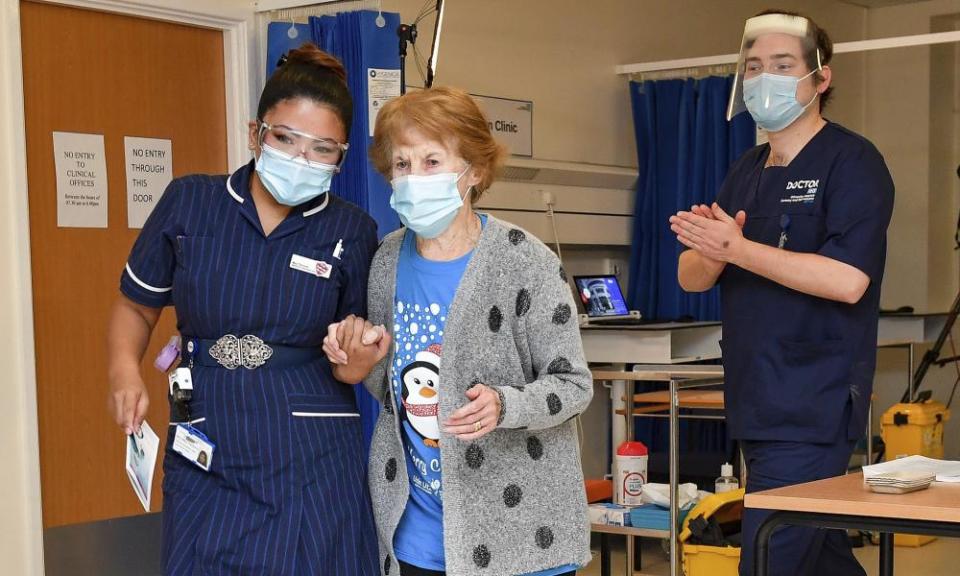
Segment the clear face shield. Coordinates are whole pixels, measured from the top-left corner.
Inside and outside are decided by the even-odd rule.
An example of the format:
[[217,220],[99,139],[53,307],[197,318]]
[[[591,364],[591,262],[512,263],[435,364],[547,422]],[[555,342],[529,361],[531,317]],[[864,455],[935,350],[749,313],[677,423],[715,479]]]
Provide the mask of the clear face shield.
[[[738,114],[747,110],[744,98],[744,82],[760,77],[764,73],[786,77],[805,78],[822,68],[819,51],[816,47],[816,41],[812,34],[812,27],[806,18],[783,14],[768,14],[750,18],[746,21],[733,85],[728,103],[727,116],[728,121]],[[812,70],[806,61],[807,54],[815,54],[815,63]],[[763,101],[769,100],[761,95]]]

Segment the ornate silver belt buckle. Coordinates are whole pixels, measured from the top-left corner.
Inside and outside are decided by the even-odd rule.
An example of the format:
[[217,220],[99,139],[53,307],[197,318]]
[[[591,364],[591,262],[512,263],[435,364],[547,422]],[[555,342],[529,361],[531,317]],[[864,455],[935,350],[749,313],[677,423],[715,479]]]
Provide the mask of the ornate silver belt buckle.
[[272,348],[261,339],[253,335],[246,335],[240,338],[234,335],[224,335],[209,350],[210,356],[226,369],[233,370],[241,366],[247,369],[255,369],[263,365],[273,354]]
[[266,363],[273,354],[272,348],[261,339],[252,335],[245,335],[240,340],[240,351],[241,365],[248,369],[254,369],[259,367]]

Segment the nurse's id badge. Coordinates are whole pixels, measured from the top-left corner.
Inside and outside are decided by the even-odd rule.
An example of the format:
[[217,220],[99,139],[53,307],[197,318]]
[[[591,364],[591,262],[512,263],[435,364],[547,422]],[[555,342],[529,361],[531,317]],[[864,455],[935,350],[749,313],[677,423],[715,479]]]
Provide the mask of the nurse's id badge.
[[324,278],[329,278],[332,270],[332,265],[326,262],[312,259],[297,254],[293,254],[290,263],[290,268]]
[[188,424],[177,424],[175,434],[173,441],[173,450],[205,471],[209,471],[212,461],[215,445],[201,432]]

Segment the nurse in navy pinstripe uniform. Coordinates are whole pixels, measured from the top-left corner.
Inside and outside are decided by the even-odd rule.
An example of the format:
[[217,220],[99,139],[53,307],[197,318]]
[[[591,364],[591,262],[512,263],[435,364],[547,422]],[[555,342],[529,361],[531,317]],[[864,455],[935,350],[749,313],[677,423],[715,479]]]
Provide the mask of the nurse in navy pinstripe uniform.
[[[115,419],[128,434],[140,427],[149,399],[138,367],[161,308],[174,305],[183,342],[182,365],[191,365],[194,390],[188,403],[171,405],[171,425],[164,465],[163,564],[167,575],[377,575],[377,547],[366,484],[359,420],[352,388],[335,380],[320,347],[327,325],[350,314],[364,315],[368,269],[377,242],[373,220],[356,207],[328,194],[329,181],[345,155],[352,105],[340,63],[311,45],[296,49],[268,81],[260,100],[257,121],[250,124],[250,145],[257,159],[229,176],[190,176],[173,180],[142,230],[121,277],[121,295],[113,311],[109,328],[111,405]],[[178,419],[187,419],[216,445],[208,472],[170,448]]]

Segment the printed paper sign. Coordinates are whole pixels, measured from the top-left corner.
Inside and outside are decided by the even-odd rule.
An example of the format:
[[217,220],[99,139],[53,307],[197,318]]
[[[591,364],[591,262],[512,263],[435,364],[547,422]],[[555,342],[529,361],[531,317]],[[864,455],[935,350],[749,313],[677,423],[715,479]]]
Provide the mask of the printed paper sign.
[[53,132],[53,137],[57,190],[57,227],[96,228],[106,228],[108,224],[108,189],[103,135],[62,132]]
[[393,98],[400,96],[401,90],[399,69],[383,69],[369,68],[367,76],[368,110],[369,136],[373,137],[377,115],[384,104]]
[[172,179],[172,140],[134,137],[124,137],[127,196],[127,219],[129,228],[138,229],[142,227],[166,188]]

